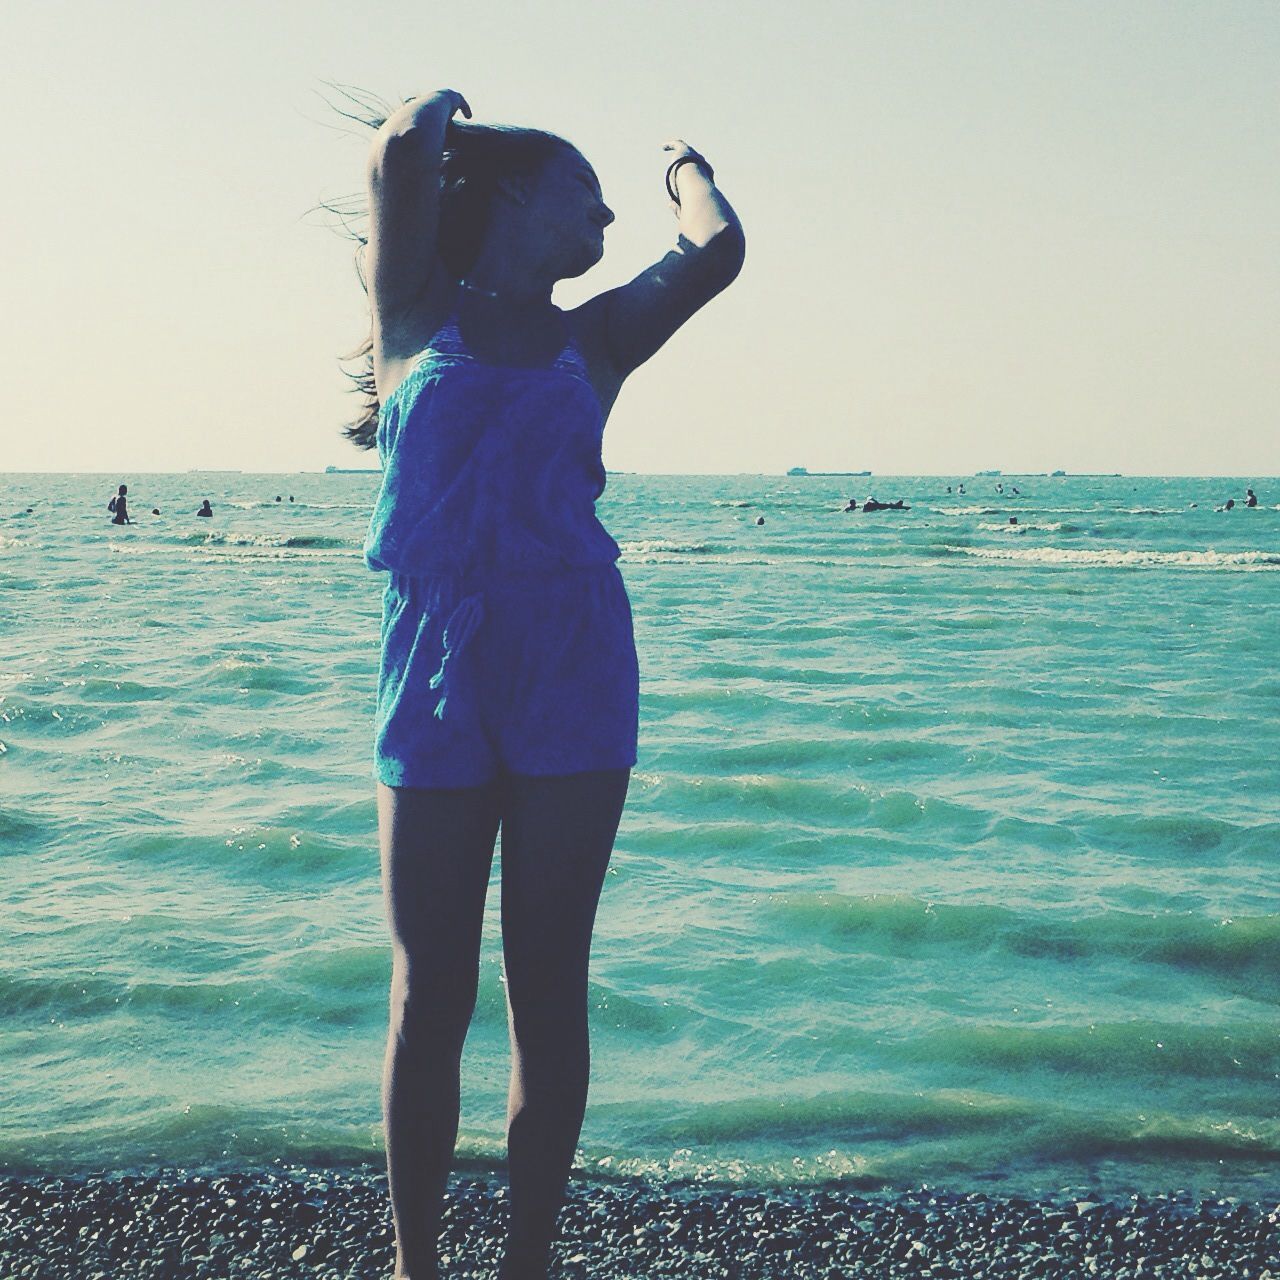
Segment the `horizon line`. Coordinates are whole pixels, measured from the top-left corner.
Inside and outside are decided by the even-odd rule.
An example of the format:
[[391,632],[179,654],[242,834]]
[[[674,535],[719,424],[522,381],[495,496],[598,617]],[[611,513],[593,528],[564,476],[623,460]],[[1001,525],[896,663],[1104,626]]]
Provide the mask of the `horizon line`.
[[[785,471],[648,471],[605,468],[607,476],[626,475],[712,477],[749,476],[797,480],[816,479],[952,478],[980,480],[1014,478],[1149,478],[1172,479],[1247,479],[1280,481],[1280,475],[1236,472],[1107,472],[1061,469],[1061,474],[1049,471],[999,471],[983,473],[967,473],[955,471],[809,472],[804,475],[792,475]],[[382,474],[381,468],[339,468],[333,472],[320,468],[250,471],[226,468],[197,468],[145,470],[120,469],[113,471],[90,469],[68,469],[54,470],[16,469],[0,471],[0,476],[37,475],[76,475],[109,477],[127,474],[144,476],[212,475],[282,475]]]

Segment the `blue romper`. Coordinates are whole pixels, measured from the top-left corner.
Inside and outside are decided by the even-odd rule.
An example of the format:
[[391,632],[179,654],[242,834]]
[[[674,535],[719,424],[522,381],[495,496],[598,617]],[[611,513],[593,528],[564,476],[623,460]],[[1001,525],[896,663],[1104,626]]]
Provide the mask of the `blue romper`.
[[390,574],[384,592],[375,740],[375,777],[389,786],[458,787],[482,785],[503,771],[537,776],[633,767],[637,757],[639,675],[630,602],[616,562],[621,549],[596,517],[595,502],[607,483],[601,455],[603,412],[572,338],[550,368],[526,368],[482,363],[467,350],[452,313],[381,407],[376,438],[383,475],[363,549],[367,566]]

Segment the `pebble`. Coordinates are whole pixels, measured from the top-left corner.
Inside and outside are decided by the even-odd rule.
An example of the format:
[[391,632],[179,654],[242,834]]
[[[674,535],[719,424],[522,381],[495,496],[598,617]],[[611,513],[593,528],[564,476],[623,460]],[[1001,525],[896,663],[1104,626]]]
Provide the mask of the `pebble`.
[[[574,1179],[559,1219],[550,1277],[554,1280],[621,1280],[625,1277],[673,1276],[712,1280],[995,1280],[1174,1280],[1280,1280],[1280,1204],[1191,1199],[1186,1192],[1113,1200],[1064,1194],[1057,1201],[949,1192],[927,1187],[900,1193],[855,1194],[838,1188],[753,1190],[623,1179],[596,1182]],[[319,1169],[279,1166],[229,1172],[166,1169],[153,1172],[0,1177],[0,1277],[132,1280],[272,1280],[305,1276],[323,1280],[387,1280],[393,1269],[395,1245],[384,1168]],[[457,1175],[449,1186],[439,1240],[441,1280],[494,1280],[509,1210],[504,1181]]]

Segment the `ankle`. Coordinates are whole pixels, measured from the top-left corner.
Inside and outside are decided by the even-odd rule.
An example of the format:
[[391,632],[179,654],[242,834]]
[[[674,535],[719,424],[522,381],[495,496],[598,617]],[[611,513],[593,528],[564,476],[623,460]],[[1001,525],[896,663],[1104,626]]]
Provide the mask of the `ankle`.
[[550,1257],[550,1248],[533,1249],[508,1244],[504,1251],[497,1275],[496,1280],[547,1280]]

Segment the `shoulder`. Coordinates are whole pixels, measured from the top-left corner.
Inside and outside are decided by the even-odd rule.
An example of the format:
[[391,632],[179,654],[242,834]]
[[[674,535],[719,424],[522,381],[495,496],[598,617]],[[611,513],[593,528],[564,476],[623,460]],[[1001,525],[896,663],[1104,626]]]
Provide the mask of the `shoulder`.
[[701,244],[694,244],[681,232],[674,247],[630,281],[602,293],[578,309],[604,359],[622,379],[652,357],[680,327],[737,277],[745,257],[745,240],[737,222],[725,224]]
[[384,403],[405,375],[414,356],[420,353],[445,322],[453,308],[461,285],[447,271],[441,270],[427,285],[406,311],[393,316],[380,315],[376,310],[373,315],[372,350],[376,392],[380,401]]
[[455,305],[460,289],[459,281],[442,267],[408,305],[398,312],[389,313],[374,311],[373,335],[375,356],[386,361],[403,360],[419,352],[445,321]]
[[609,356],[605,326],[605,294],[600,294],[574,308],[561,312],[568,333],[589,365],[608,361]]
[[606,295],[601,294],[572,309],[561,311],[567,332],[573,340],[586,365],[588,377],[607,416],[619,392],[627,374],[615,365],[609,344],[605,315]]

